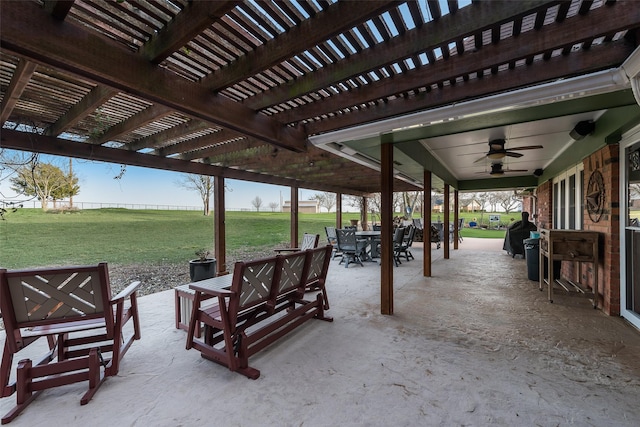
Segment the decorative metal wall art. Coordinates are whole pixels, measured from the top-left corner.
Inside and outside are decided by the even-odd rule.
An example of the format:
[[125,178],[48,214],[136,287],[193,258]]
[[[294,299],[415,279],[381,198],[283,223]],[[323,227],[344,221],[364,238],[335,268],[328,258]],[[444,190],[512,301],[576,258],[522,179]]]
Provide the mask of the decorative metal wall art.
[[604,211],[605,192],[604,179],[600,171],[596,170],[591,173],[588,184],[586,194],[586,205],[589,217],[594,222],[599,222]]

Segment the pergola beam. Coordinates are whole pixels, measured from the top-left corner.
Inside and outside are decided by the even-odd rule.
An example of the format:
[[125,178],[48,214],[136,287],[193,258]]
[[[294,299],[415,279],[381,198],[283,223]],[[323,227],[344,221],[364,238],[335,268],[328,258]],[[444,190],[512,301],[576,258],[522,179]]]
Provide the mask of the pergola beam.
[[452,40],[469,35],[470,28],[488,28],[510,19],[515,15],[529,14],[549,5],[549,1],[508,1],[500,3],[499,7],[493,2],[479,2],[463,9],[453,17],[448,15],[398,36],[386,43],[384,48],[373,46],[357,54],[300,77],[289,84],[266,92],[246,101],[245,104],[255,109],[259,109],[278,104],[299,96],[322,89],[355,76],[393,63],[413,55],[418,51],[430,51],[440,46],[443,40]]
[[317,191],[338,192],[360,196],[368,193],[330,185],[324,185],[295,179],[285,178],[230,168],[226,168],[199,162],[186,161],[178,159],[161,157],[115,148],[83,143],[32,133],[3,129],[0,138],[0,147],[22,151],[34,152],[99,161],[187,173],[215,176],[274,185],[287,186],[297,185],[299,187]]
[[[6,51],[25,57],[35,62],[60,69],[101,84],[142,97],[150,101],[181,112],[187,115],[238,131],[277,146],[299,152],[306,150],[306,133],[301,130],[288,127],[245,106],[226,97],[216,95],[198,83],[178,79],[170,72],[151,63],[139,55],[68,22],[61,23],[42,11],[36,3],[2,1],[0,5],[0,24],[2,35],[0,47]],[[39,31],[24,31],[25,26]]]
[[[487,69],[500,64],[505,64],[548,51],[592,39],[605,34],[614,33],[634,24],[640,25],[640,9],[634,5],[624,3],[616,6],[620,11],[620,16],[611,14],[605,9],[598,9],[587,15],[561,24],[557,23],[547,25],[537,31],[530,31],[521,35],[517,38],[509,38],[498,43],[485,46],[479,51],[458,55],[407,71],[391,79],[385,79],[329,97],[279,113],[275,117],[283,123],[293,123],[311,117],[315,117],[391,96],[420,87],[426,87],[461,76],[467,75]],[[613,57],[617,63],[627,51],[622,47]],[[591,62],[600,62],[599,55],[593,55]],[[594,28],[598,28],[598,34],[593,34]],[[586,63],[586,67],[593,68],[592,64]]]
[[329,119],[312,122],[305,124],[309,134],[317,134],[386,119],[395,116],[438,107],[502,92],[516,88],[564,78],[569,74],[585,74],[618,66],[632,53],[633,47],[622,39],[602,46],[594,46],[588,51],[577,52],[567,57],[554,57],[546,61],[537,61],[528,66],[519,67],[508,72],[486,76],[481,79],[474,79],[451,86],[421,93],[409,98],[399,97],[380,104],[345,114],[333,116]]
[[398,2],[394,1],[370,1],[363,2],[338,2],[328,7],[323,11],[293,27],[273,40],[262,45],[242,56],[217,72],[211,74],[203,79],[202,84],[213,90],[218,90],[239,82],[280,63],[343,32],[352,28],[367,17],[377,16]]

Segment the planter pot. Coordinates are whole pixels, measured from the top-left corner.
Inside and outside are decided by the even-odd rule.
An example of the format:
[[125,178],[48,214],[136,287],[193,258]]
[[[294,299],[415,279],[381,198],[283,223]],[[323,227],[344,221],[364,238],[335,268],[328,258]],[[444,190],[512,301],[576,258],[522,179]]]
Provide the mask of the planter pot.
[[355,219],[351,219],[350,222],[352,226],[357,226],[359,221],[360,220]]
[[208,259],[203,261],[199,259],[189,261],[189,266],[190,278],[191,282],[194,282],[210,278],[216,277],[217,262],[216,259]]

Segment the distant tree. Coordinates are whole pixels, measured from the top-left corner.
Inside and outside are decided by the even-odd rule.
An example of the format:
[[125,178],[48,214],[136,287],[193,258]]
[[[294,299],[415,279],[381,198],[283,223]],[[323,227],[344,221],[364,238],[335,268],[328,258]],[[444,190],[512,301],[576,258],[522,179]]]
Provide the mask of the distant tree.
[[403,212],[405,219],[411,218],[422,193],[423,192],[417,191],[410,192],[402,192],[401,195],[404,207]]
[[251,202],[252,206],[254,206],[259,213],[261,207],[263,203],[262,199],[258,196],[256,196]]
[[272,212],[276,212],[274,211],[278,208],[279,204],[275,202],[270,202],[269,205],[268,205]]
[[203,205],[203,212],[204,216],[210,215],[210,201],[214,186],[214,179],[212,176],[193,174],[183,174],[182,178],[176,182],[177,185],[189,190],[198,192],[201,198]]
[[497,206],[501,200],[502,196],[499,192],[486,192],[487,200],[486,198],[488,205],[489,203],[490,211],[492,212],[496,212],[497,210]]
[[519,205],[522,199],[518,197],[513,193],[508,191],[497,192],[498,203],[504,210],[507,215],[512,211],[516,209]]
[[61,168],[49,163],[42,163],[35,161],[19,167],[15,170],[16,174],[10,178],[12,191],[29,196],[35,196],[41,203],[42,210],[48,210],[48,206],[49,200],[53,202],[55,208],[55,202],[78,194],[80,189],[78,182],[78,178],[71,173],[65,173]]
[[328,210],[326,211],[330,212],[336,204],[336,194],[329,192],[323,192],[321,193],[316,193],[312,196],[310,200],[314,200],[318,201],[319,206]]

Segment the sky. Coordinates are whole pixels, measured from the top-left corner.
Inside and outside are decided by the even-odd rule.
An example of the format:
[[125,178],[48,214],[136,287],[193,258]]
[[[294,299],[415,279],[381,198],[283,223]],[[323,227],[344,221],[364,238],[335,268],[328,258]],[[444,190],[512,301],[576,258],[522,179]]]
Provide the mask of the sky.
[[[72,166],[73,172],[79,179],[80,192],[73,200],[75,205],[84,203],[86,208],[94,208],[93,203],[114,204],[157,205],[201,208],[202,203],[198,192],[186,189],[177,184],[186,174],[147,168],[128,166],[121,178],[115,179],[121,172],[121,166],[116,164],[77,159],[73,159]],[[269,204],[273,202],[278,204],[278,212],[282,201],[290,200],[290,191],[289,187],[271,185],[228,179],[225,181],[227,189],[226,196],[226,210],[255,210],[251,202],[257,196],[263,200],[261,211],[270,210]],[[0,169],[0,200],[9,201],[23,201],[25,197],[18,197],[10,188],[7,171]],[[44,163],[52,163],[66,171],[69,164],[68,158],[40,154],[40,161]],[[310,200],[317,191],[300,189],[299,200]],[[7,153],[21,154],[8,150]],[[141,205],[129,208],[143,208]],[[28,203],[24,207],[30,207]]]

